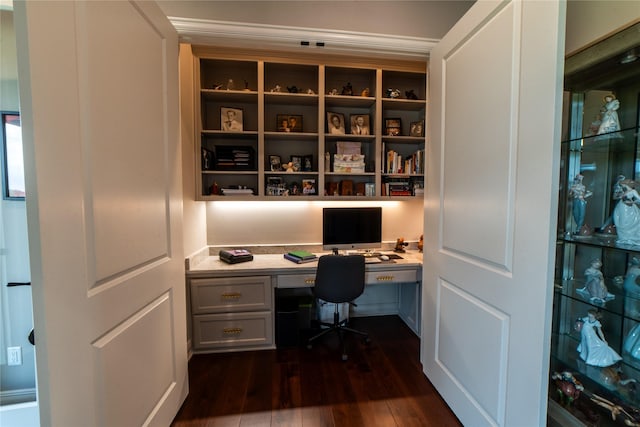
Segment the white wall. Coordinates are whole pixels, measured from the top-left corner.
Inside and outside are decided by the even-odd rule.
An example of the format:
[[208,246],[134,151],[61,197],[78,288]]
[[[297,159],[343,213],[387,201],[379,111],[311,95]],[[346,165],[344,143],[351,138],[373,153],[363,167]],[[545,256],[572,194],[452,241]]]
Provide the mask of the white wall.
[[295,201],[231,202],[207,203],[207,241],[209,245],[220,246],[287,245],[322,244],[322,207],[383,206],[383,224],[382,237],[384,242],[395,243],[397,238],[404,237],[406,241],[417,241],[423,232],[423,201],[421,197],[411,201],[359,202],[325,202]]

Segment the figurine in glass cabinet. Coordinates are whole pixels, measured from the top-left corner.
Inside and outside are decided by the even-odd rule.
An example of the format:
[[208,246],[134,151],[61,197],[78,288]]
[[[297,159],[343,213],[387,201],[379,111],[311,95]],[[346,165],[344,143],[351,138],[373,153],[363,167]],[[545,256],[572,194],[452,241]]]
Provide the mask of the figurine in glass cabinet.
[[589,299],[590,302],[597,304],[602,304],[615,298],[613,294],[609,293],[604,280],[604,277],[601,271],[602,263],[600,259],[596,258],[591,261],[591,262],[589,267],[584,271],[585,281],[584,287],[575,291],[585,298]]
[[586,317],[577,320],[576,325],[576,329],[581,333],[581,341],[576,350],[580,353],[580,358],[585,361],[588,365],[603,367],[608,367],[623,359],[608,345],[602,331],[602,325],[598,319],[599,313],[594,309],[590,309]]
[[[602,115],[602,119],[598,131],[598,135],[607,134],[619,131],[621,129],[617,111],[620,107],[620,103],[613,94],[604,96],[604,101],[605,103],[603,107],[604,111]],[[620,134],[615,136],[620,137]]]
[[594,194],[587,189],[583,182],[583,175],[577,173],[569,190],[569,197],[573,199],[572,213],[576,226],[575,234],[584,235],[590,234],[588,228],[585,230],[585,216],[587,203],[586,199]]
[[636,257],[632,257],[626,272],[623,283],[623,287],[626,293],[636,298],[640,298],[640,286],[638,283],[638,279],[640,276],[640,260]]
[[624,341],[623,348],[624,351],[636,359],[640,359],[640,324],[636,324],[636,326],[629,332]]
[[640,245],[640,208],[638,205],[640,202],[640,195],[635,189],[637,183],[629,179],[623,179],[620,183],[622,194],[613,212],[613,221],[616,227],[616,231],[618,236],[617,243],[621,244]]
[[[618,175],[615,182],[612,187],[612,200],[616,201],[620,200],[624,194],[624,189],[620,183],[627,178],[623,175]],[[617,234],[615,226],[613,223],[613,214],[611,214],[605,221],[599,229],[598,232],[601,234],[611,236]]]

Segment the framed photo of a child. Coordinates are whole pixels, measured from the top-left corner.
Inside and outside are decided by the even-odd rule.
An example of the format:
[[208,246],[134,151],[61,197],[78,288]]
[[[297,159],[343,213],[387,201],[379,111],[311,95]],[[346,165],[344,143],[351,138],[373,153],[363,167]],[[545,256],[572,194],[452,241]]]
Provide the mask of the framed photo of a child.
[[421,121],[411,122],[410,127],[410,136],[415,137],[424,137],[424,120],[419,120]]

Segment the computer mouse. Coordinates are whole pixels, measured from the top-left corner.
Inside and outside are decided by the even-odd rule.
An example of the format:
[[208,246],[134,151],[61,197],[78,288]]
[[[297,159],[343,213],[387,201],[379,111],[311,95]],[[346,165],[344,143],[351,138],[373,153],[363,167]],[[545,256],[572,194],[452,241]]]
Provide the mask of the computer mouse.
[[388,261],[390,259],[389,256],[385,255],[382,255],[378,258],[380,258],[380,260],[384,261]]

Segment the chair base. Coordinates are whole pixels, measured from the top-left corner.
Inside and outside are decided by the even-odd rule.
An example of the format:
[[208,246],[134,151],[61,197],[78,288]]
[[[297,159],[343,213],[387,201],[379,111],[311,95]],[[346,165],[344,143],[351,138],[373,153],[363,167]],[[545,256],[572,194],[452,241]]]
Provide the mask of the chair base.
[[365,337],[365,343],[369,343],[370,341],[368,333],[351,328],[346,325],[348,321],[347,319],[340,321],[339,318],[338,307],[336,304],[336,309],[334,313],[334,323],[319,322],[321,327],[323,326],[328,327],[307,340],[307,348],[312,349],[312,342],[324,336],[329,333],[334,332],[338,334],[339,339],[342,350],[342,360],[344,361],[348,360],[348,356],[346,352],[346,347],[344,337],[345,332],[351,333]]

